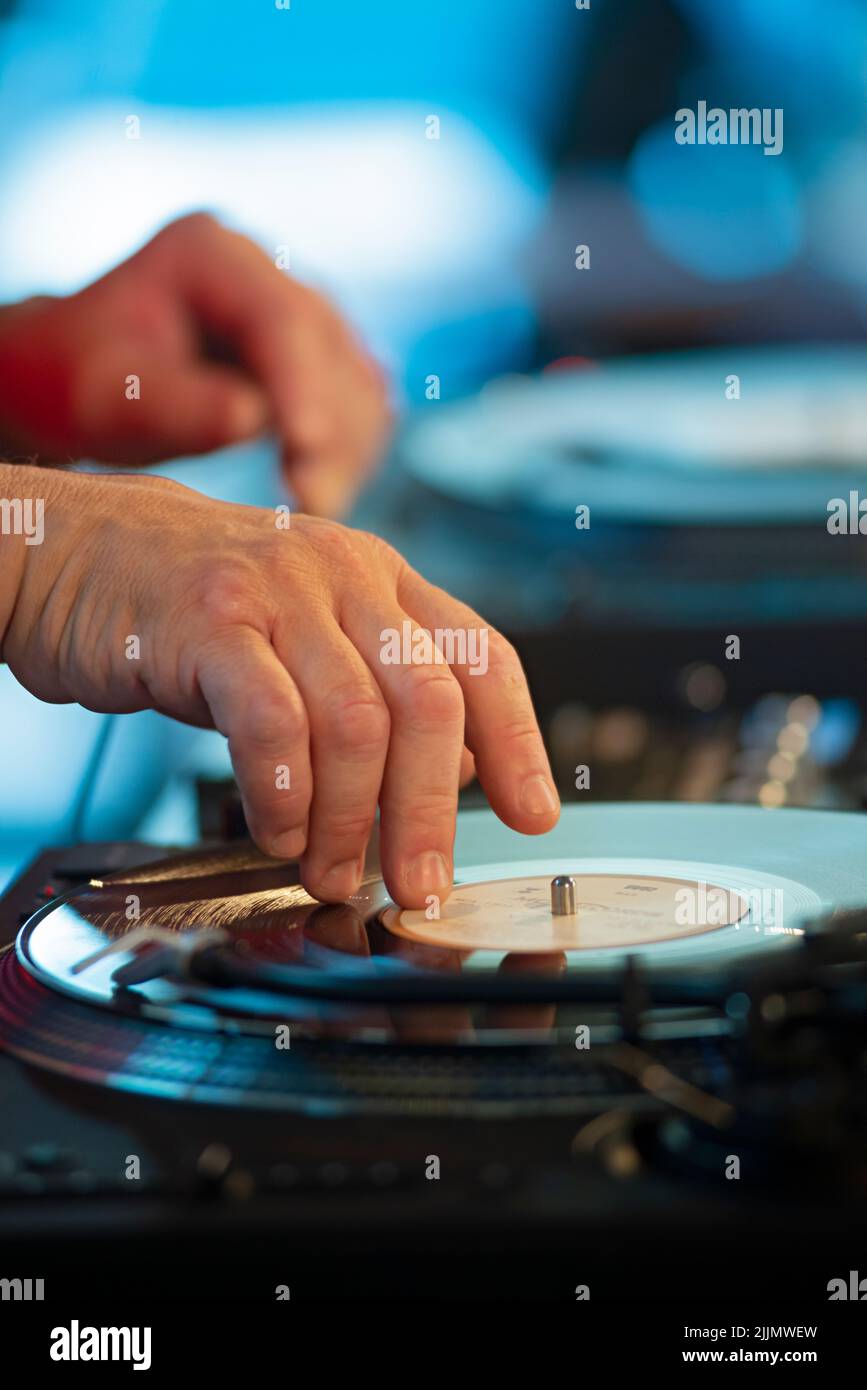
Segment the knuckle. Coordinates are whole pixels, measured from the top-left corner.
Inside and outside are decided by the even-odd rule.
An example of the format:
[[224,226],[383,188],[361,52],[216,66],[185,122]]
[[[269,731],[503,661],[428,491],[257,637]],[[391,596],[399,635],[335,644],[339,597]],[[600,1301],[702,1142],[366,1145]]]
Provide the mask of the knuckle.
[[130,277],[122,302],[118,307],[118,332],[159,340],[169,335],[174,326],[176,312],[167,296],[151,283]]
[[364,846],[372,833],[375,820],[373,812],[366,812],[359,810],[347,810],[341,813],[332,813],[327,815],[321,828],[324,839],[331,844],[336,841],[352,845]]
[[275,525],[276,512],[263,510],[256,513],[262,524],[261,534],[255,538],[256,561],[267,574],[284,574],[295,565],[305,571],[318,562],[308,539],[295,524],[297,518],[291,517],[292,531],[280,532]]
[[525,746],[534,751],[541,741],[541,737],[538,728],[531,718],[526,717],[506,722],[499,727],[497,734],[498,740],[506,747],[517,749]]
[[248,615],[255,595],[255,588],[250,572],[245,565],[222,560],[215,565],[207,566],[191,579],[190,596],[200,618],[209,627],[221,627],[244,621]]
[[488,670],[498,676],[510,681],[523,680],[522,668],[518,654],[513,645],[497,630],[488,628],[487,649]]
[[309,543],[315,547],[319,560],[327,565],[335,575],[344,578],[354,575],[361,568],[361,558],[355,533],[338,523],[321,518],[304,518],[308,523],[304,530]]
[[417,832],[420,840],[430,839],[448,828],[455,817],[457,790],[453,793],[447,792],[436,794],[430,791],[425,795],[415,794],[405,820],[405,831],[408,838],[414,838]]
[[408,667],[401,697],[402,712],[413,722],[438,726],[445,726],[463,722],[464,716],[463,696],[460,687],[455,679],[449,672],[438,666],[422,667]]
[[332,744],[340,751],[351,751],[357,754],[372,753],[379,754],[387,745],[390,733],[390,720],[387,708],[381,698],[371,691],[360,691],[357,684],[349,690],[338,690],[325,700],[322,713],[323,728]]
[[406,563],[396,549],[387,541],[381,537],[372,533],[357,531],[356,535],[359,542],[367,551],[375,565],[396,574]]
[[217,230],[223,230],[222,225],[214,214],[206,209],[197,209],[175,220],[166,226],[159,235],[166,238],[185,238],[199,235],[203,233],[211,234]]
[[139,254],[152,258],[158,258],[172,265],[179,256],[186,254],[187,247],[191,244],[195,246],[205,239],[211,240],[215,233],[221,230],[221,225],[213,214],[205,210],[197,210],[173,220],[160,228]]
[[279,850],[274,841],[280,840],[279,852],[280,858],[299,858],[304,853],[307,843],[307,832],[303,816],[293,819],[291,815],[279,814],[275,811],[265,817],[255,811],[245,802],[245,816],[250,834],[257,845],[268,855]]
[[307,722],[305,712],[299,700],[291,697],[284,698],[260,691],[252,691],[246,711],[245,740],[253,748],[285,750],[288,756],[289,749],[307,738]]

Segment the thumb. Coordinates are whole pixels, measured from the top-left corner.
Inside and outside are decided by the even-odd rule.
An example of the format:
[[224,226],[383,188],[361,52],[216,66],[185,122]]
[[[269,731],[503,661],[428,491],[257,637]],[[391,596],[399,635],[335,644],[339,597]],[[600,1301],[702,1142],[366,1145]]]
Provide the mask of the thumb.
[[208,452],[258,435],[269,423],[269,408],[264,394],[240,372],[221,364],[151,361],[120,377],[114,372],[110,391],[105,382],[90,380],[87,396],[94,404],[89,410],[87,400],[80,401],[81,453],[94,459],[130,464],[149,463],[180,455]]

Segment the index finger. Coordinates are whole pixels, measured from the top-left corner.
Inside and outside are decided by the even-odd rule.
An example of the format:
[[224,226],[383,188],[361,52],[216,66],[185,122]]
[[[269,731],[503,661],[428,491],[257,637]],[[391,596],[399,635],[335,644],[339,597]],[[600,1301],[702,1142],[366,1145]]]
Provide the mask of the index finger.
[[332,440],[338,428],[328,390],[330,362],[339,319],[320,296],[285,275],[252,240],[223,226],[207,213],[196,213],[166,227],[140,254],[160,257],[164,272],[179,296],[210,331],[227,342],[267,393],[282,441],[302,452],[322,448]]

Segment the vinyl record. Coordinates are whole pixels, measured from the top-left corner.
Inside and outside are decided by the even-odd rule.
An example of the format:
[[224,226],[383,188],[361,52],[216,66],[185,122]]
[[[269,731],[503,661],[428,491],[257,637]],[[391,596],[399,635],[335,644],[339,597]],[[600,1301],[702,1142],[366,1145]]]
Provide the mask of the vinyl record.
[[[477,506],[519,508],[530,514],[570,515],[578,502],[591,508],[594,520],[646,524],[778,526],[783,523],[825,523],[828,499],[863,484],[867,415],[862,386],[867,358],[864,348],[763,348],[735,346],[602,362],[593,369],[551,371],[536,377],[509,377],[494,382],[476,397],[420,414],[404,440],[403,454],[408,470],[432,489]],[[750,384],[735,401],[725,391],[734,374]]]
[[[32,1063],[103,1085],[201,1101],[277,1106],[313,1103],[347,1105],[406,1103],[423,1072],[427,1100],[432,1067],[446,1108],[486,1096],[491,1104],[569,1105],[588,1077],[574,1046],[575,1028],[592,1018],[597,1040],[614,1037],[622,1023],[623,980],[637,968],[671,1046],[726,1033],[725,1011],[703,1003],[705,987],[746,961],[783,959],[798,946],[807,921],[867,903],[867,822],[857,814],[704,806],[639,805],[567,807],[556,829],[537,841],[512,833],[489,812],[463,813],[458,820],[455,888],[447,901],[409,912],[391,902],[374,866],[352,903],[319,905],[299,886],[297,867],[266,860],[249,846],[183,855],[79,888],[31,917],[0,967],[0,1036],[4,1045]],[[175,939],[203,948],[197,969],[159,966]],[[141,947],[142,928],[155,928],[165,935]],[[551,884],[568,884],[555,899]]]

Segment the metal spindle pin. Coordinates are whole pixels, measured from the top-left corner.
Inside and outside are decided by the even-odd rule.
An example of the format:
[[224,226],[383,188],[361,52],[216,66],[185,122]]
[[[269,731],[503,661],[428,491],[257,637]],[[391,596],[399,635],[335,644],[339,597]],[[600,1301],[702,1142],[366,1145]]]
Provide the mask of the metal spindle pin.
[[567,875],[559,875],[551,881],[551,910],[553,915],[575,915],[577,910],[577,902],[576,883],[574,877]]

